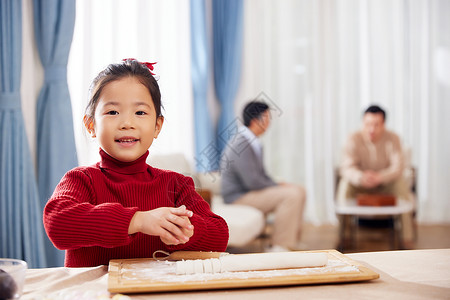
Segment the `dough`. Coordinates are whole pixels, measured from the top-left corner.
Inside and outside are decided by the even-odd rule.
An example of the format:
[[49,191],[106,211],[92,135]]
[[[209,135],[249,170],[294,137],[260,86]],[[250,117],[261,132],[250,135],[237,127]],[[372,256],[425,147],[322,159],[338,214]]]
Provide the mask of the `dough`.
[[186,263],[185,265],[184,261],[177,261],[176,264],[176,274],[178,275],[182,274],[186,274]]
[[213,268],[212,261],[211,259],[207,259],[203,262],[204,272],[205,273],[213,273]]
[[194,272],[195,274],[204,273],[204,267],[203,260],[197,259],[199,260],[195,260],[193,261],[194,267]]
[[259,253],[244,255],[231,255],[220,257],[222,272],[245,271],[250,271],[293,268],[310,267],[317,267],[326,265],[328,258],[326,253],[307,253],[285,252],[278,253]]
[[211,261],[213,269],[213,273],[220,273],[221,271],[221,266],[220,259],[216,259],[218,258],[214,259],[211,259]]
[[223,272],[250,271],[293,268],[310,267],[318,267],[327,265],[328,258],[327,254],[319,252],[315,253],[282,252],[280,253],[260,253],[240,255],[229,255],[223,256],[218,259],[194,260],[177,261],[176,266],[176,274],[220,273]]
[[182,261],[177,261],[176,264],[176,274],[180,275],[183,274],[193,274],[195,273],[194,260],[184,260]]

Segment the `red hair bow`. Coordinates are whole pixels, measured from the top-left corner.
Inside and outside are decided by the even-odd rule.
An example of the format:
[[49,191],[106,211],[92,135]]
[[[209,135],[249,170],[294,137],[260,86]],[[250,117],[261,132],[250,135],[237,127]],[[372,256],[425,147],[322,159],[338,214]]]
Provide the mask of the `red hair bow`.
[[152,72],[154,70],[154,66],[152,65],[156,64],[156,62],[152,63],[146,62],[140,62],[134,58],[128,58],[126,59],[121,60],[124,61],[128,61],[126,60],[136,61],[140,63],[140,64],[145,66],[149,69],[151,74],[153,75],[157,75]]

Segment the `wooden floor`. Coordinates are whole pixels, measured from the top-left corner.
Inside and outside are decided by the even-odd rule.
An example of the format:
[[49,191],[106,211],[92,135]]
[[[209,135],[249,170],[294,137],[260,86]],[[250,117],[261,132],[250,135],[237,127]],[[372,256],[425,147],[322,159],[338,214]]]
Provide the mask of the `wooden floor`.
[[[354,247],[350,249],[339,249],[339,229],[337,225],[327,225],[315,226],[311,224],[304,224],[302,240],[302,250],[314,250],[337,249],[345,253],[360,252],[381,251],[398,250],[393,248],[389,240],[390,229],[386,228],[359,228],[357,240]],[[416,241],[407,249],[427,249],[450,248],[450,223],[448,224],[418,224]],[[240,253],[259,252],[263,251],[266,242],[259,240],[239,249],[233,248],[226,250],[231,253]]]

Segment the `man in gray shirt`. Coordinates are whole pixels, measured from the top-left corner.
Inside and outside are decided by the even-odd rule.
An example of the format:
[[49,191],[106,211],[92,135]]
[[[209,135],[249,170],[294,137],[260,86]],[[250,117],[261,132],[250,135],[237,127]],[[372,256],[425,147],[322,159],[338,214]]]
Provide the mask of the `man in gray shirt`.
[[264,133],[270,124],[270,110],[267,104],[257,101],[252,101],[245,106],[243,114],[244,127],[239,128],[237,134],[231,137],[222,155],[221,162],[222,188],[222,194],[226,203],[253,206],[266,214],[270,212],[274,212],[274,232],[272,238],[272,248],[268,251],[277,251],[298,250],[303,218],[303,214],[306,197],[305,189],[301,186],[287,183],[277,183],[266,173],[263,163],[262,147],[258,137]]

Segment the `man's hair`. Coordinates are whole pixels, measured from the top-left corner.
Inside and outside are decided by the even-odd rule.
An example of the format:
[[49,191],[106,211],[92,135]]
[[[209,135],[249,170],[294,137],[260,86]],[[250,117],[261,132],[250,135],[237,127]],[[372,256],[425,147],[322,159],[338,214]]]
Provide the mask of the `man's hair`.
[[381,113],[385,122],[386,118],[386,112],[380,107],[376,105],[371,105],[365,110],[363,115],[367,114],[368,113]]
[[257,119],[261,117],[261,114],[268,110],[269,106],[265,103],[258,101],[254,100],[254,101],[249,102],[245,107],[243,111],[243,118],[244,124],[247,128],[248,127],[253,119]]

